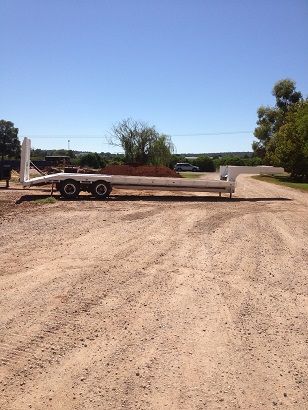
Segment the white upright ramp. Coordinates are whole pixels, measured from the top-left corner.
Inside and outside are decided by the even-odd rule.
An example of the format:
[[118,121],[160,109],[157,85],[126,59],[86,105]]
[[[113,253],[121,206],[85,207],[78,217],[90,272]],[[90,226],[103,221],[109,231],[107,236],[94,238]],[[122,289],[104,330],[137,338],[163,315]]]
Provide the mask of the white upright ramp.
[[21,152],[20,173],[20,182],[23,184],[30,179],[30,159],[31,145],[31,141],[29,138],[25,137],[22,144]]

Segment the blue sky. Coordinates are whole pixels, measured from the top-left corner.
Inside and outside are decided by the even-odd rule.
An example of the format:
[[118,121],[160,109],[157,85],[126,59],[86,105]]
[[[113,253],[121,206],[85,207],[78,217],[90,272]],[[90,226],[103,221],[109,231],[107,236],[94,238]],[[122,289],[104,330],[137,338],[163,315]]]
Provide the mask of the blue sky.
[[[0,118],[12,120],[20,130],[20,134],[32,137],[32,145],[38,148],[66,148],[70,138],[72,149],[99,151],[120,151],[106,144],[105,137],[113,124],[128,116],[156,126],[157,130],[171,135],[178,152],[246,151],[251,149],[252,131],[255,127],[257,106],[274,103],[270,91],[277,80],[288,77],[296,80],[298,89],[308,95],[308,0],[210,0],[38,0],[0,0],[1,93],[0,102]],[[193,135],[239,131],[249,131],[245,134]]]

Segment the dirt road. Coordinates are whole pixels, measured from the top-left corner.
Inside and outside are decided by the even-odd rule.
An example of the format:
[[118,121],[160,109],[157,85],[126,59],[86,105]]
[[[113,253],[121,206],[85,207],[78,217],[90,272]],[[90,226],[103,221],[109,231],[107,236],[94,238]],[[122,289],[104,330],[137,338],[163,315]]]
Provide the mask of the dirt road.
[[[26,201],[12,207],[1,217],[0,266],[0,409],[7,409],[226,409],[273,408],[308,409],[308,194],[268,184],[243,176],[238,179],[239,185],[234,200],[196,196],[138,193],[134,196],[113,196],[109,201],[58,201],[54,204],[39,205]],[[23,196],[24,192],[15,191],[15,197]]]

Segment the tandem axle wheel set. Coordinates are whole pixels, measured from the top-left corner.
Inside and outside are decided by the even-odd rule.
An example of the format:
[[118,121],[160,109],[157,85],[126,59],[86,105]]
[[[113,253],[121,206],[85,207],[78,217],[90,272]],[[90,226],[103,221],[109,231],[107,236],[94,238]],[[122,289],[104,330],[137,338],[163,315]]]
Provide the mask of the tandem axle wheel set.
[[[95,198],[99,199],[103,199],[107,198],[110,194],[112,190],[111,184],[109,182],[100,180],[89,183],[83,183],[79,181],[72,179],[68,179],[55,183],[56,189],[60,192],[61,196],[65,198],[77,198],[82,190],[91,193]],[[53,186],[52,188],[52,194],[53,192]]]

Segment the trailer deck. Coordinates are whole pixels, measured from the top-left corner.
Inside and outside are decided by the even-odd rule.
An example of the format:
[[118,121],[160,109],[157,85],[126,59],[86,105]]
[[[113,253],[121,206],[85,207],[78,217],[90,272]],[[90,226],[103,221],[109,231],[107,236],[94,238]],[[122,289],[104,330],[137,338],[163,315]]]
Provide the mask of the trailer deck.
[[60,191],[62,196],[72,198],[78,196],[79,192],[83,190],[91,193],[98,198],[104,198],[109,195],[113,187],[120,189],[125,189],[176,190],[195,192],[216,192],[220,194],[227,193],[231,196],[235,192],[236,180],[237,176],[242,173],[255,174],[275,174],[284,172],[283,168],[268,166],[247,167],[243,166],[224,166],[220,167],[220,179],[214,180],[191,180],[184,178],[152,177],[114,175],[97,174],[67,173],[63,172],[32,178],[30,178],[30,161],[31,143],[29,138],[25,137],[22,144],[21,158],[20,181],[24,187],[29,187],[34,185],[51,184]]

